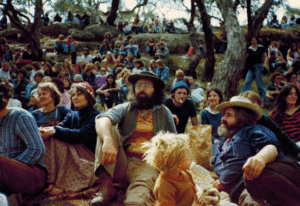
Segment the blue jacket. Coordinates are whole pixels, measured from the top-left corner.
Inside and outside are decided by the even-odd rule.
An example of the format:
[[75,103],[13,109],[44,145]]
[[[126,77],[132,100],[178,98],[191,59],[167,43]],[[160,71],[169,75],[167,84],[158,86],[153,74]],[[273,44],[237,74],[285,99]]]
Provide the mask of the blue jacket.
[[168,82],[169,76],[169,68],[166,66],[164,66],[163,69],[160,69],[158,66],[155,70],[155,73],[157,76],[158,77],[162,79],[162,80],[166,82],[167,80]]
[[93,106],[87,106],[80,110],[67,114],[63,121],[55,127],[56,131],[54,135],[55,138],[62,141],[73,144],[83,144],[87,146],[94,154],[97,141],[97,134],[95,128],[95,120],[96,116],[101,112],[93,108]]

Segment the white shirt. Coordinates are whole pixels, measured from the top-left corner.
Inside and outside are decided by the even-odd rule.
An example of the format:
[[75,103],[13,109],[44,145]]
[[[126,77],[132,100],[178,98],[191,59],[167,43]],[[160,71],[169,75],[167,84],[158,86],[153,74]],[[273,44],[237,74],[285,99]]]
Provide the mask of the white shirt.
[[3,69],[0,69],[0,77],[3,82],[5,78],[8,78],[9,81],[11,79],[10,74],[10,72],[9,71],[5,72],[4,73]]
[[91,62],[93,58],[91,54],[88,54],[86,58],[85,55],[83,55],[79,58],[77,60],[78,62],[76,63],[79,63],[81,61],[85,62],[83,63],[88,63],[89,60]]
[[7,106],[8,107],[18,107],[22,108],[22,104],[19,100],[10,98],[8,103]]

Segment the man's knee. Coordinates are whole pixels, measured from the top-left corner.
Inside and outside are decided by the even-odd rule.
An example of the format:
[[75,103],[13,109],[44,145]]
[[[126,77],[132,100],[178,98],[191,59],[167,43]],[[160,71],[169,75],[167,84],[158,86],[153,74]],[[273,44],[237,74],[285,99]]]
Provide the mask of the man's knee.
[[249,194],[250,193],[246,190],[248,189],[244,189],[239,198],[238,205],[241,206],[267,206],[268,204],[266,203],[261,199]]

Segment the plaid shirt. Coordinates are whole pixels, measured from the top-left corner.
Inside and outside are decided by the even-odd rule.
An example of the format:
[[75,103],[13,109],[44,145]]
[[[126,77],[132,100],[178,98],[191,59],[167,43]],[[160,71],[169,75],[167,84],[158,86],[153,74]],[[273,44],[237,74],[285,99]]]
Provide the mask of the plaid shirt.
[[45,154],[45,148],[37,126],[37,124],[33,116],[27,111],[21,108],[11,108],[7,116],[3,118],[0,124],[0,134],[1,138],[0,143],[0,155],[16,160],[31,166],[39,165],[45,168],[42,158]]

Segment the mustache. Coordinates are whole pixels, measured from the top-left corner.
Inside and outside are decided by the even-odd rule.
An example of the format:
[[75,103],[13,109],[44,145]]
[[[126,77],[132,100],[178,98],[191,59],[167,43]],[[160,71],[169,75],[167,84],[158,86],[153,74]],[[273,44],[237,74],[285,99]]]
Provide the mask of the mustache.
[[[146,96],[147,97],[149,97],[147,93],[143,92],[139,92],[141,93],[137,94],[137,97],[141,97],[142,94]],[[143,96],[142,98],[144,98]]]

